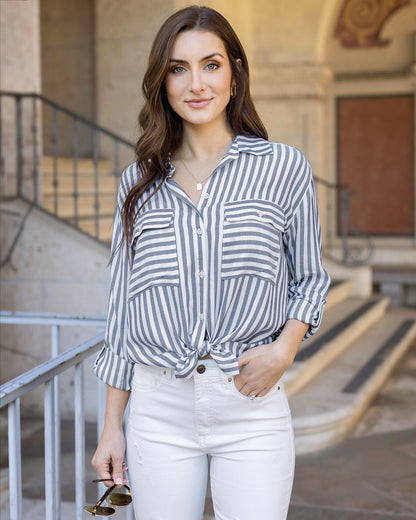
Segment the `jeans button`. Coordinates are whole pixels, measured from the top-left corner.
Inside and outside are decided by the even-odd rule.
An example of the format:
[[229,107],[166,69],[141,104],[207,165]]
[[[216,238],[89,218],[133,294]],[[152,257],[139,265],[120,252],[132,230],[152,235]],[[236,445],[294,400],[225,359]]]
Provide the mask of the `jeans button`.
[[205,369],[205,365],[201,364],[202,365],[198,365],[197,370],[198,373],[200,374],[204,373],[206,368]]

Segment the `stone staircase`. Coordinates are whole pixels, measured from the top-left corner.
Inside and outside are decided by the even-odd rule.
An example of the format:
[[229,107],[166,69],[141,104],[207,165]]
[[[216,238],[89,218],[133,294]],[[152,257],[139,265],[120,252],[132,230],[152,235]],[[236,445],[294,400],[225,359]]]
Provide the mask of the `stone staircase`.
[[[113,165],[111,161],[100,159],[98,163],[98,205],[99,227],[97,239],[107,243],[111,242],[111,236],[119,178],[114,176]],[[78,158],[77,167],[78,217],[78,227],[83,231],[95,237],[95,176],[93,160],[88,158]],[[57,162],[57,216],[75,225],[74,170],[73,158],[58,157]],[[52,156],[44,156],[42,162],[43,182],[42,201],[41,206],[49,212],[55,213],[54,161]]]
[[294,362],[284,376],[285,386],[288,395],[293,417],[297,454],[312,452],[334,445],[347,437],[384,384],[395,367],[416,337],[416,310],[411,308],[389,307],[389,297],[375,295],[368,297],[350,296],[351,283],[347,282],[335,282],[331,287],[321,327],[313,337],[302,343]]

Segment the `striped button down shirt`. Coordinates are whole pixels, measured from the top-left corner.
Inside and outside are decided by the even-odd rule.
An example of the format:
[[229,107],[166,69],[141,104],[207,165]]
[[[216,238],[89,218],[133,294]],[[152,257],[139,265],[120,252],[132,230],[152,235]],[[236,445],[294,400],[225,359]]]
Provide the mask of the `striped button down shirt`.
[[[174,166],[160,189],[143,207],[134,223],[130,262],[122,228],[121,209],[127,193],[137,181],[139,174],[135,162],[122,173],[113,232],[110,294],[105,342],[95,364],[95,373],[110,386],[129,390],[135,363],[173,368],[177,378],[189,378],[195,370],[199,356],[210,354],[224,372],[235,376],[239,371],[237,358],[247,349],[274,341],[287,320],[293,318],[310,325],[305,337],[311,336],[319,327],[330,280],[321,263],[321,234],[311,169],[303,154],[293,147],[256,138],[239,135],[205,184],[197,207],[173,178]],[[152,192],[153,188],[144,194],[139,204]]]

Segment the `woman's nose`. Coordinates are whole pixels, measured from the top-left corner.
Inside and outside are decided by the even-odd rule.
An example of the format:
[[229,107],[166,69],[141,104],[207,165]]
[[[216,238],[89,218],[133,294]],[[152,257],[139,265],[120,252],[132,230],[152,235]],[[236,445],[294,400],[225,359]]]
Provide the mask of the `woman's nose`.
[[191,78],[191,83],[190,87],[193,92],[200,92],[204,90],[205,90],[205,84],[201,75],[199,71],[195,72],[193,72]]

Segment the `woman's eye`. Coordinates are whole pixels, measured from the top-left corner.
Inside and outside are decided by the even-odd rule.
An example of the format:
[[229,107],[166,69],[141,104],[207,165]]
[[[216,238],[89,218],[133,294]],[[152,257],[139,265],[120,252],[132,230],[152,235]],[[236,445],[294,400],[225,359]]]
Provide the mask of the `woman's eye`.
[[183,67],[178,65],[179,66],[173,66],[175,67],[171,68],[170,72],[173,73],[179,73],[184,71],[185,69]]
[[206,67],[209,70],[214,70],[218,68],[219,68],[219,64],[218,63],[210,62],[212,63],[208,63]]

